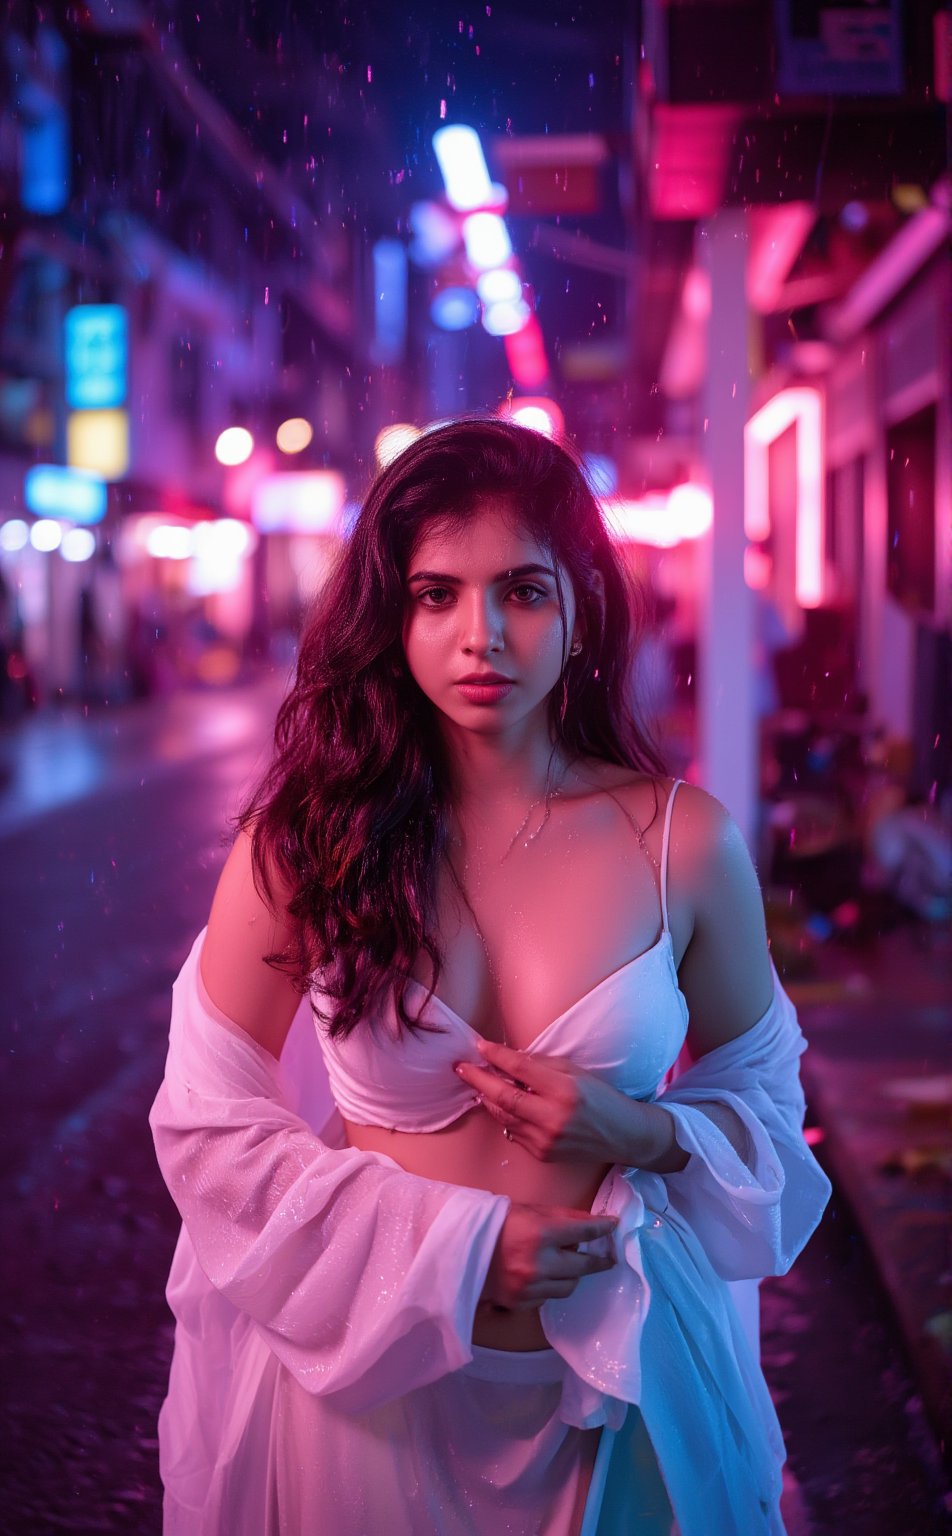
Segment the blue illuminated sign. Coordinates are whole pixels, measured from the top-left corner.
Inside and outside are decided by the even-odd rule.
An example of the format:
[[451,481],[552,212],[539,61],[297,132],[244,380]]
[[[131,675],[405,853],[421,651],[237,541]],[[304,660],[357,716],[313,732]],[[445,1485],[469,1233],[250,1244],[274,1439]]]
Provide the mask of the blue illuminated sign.
[[128,348],[127,318],[125,309],[121,305],[104,304],[100,305],[78,305],[68,311],[65,320],[66,399],[69,406],[75,409],[114,408],[126,401]]
[[68,202],[70,174],[70,151],[68,119],[62,107],[56,102],[48,101],[40,115],[34,118],[21,117],[21,200],[26,211],[43,215],[51,215],[62,211]]
[[395,363],[401,360],[405,352],[407,325],[407,254],[402,242],[391,239],[380,239],[373,248],[374,300],[374,336],[372,346],[373,360],[379,363]]
[[25,501],[29,510],[38,516],[57,518],[77,524],[90,525],[100,522],[106,514],[107,490],[105,482],[96,476],[59,465],[41,465],[30,467],[25,476]]

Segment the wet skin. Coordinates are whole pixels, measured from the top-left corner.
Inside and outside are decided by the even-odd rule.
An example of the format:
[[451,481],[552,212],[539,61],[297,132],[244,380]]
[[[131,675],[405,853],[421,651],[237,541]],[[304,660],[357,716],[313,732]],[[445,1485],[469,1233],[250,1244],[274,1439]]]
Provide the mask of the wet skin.
[[[655,877],[620,809],[603,791],[611,788],[643,825],[653,818],[655,788],[640,775],[596,761],[557,766],[561,794],[546,807],[542,797],[551,750],[546,701],[559,681],[577,617],[570,582],[562,576],[566,624],[562,620],[553,558],[516,523],[509,508],[491,503],[463,528],[430,528],[409,561],[404,648],[410,673],[434,706],[458,780],[451,855],[466,898],[445,869],[438,880],[435,911],[445,962],[438,989],[440,998],[481,1035],[525,1049],[546,1026],[608,975],[655,943],[661,923]],[[351,1146],[387,1154],[411,1173],[504,1194],[514,1201],[588,1211],[611,1161],[544,1162],[502,1136],[499,1123],[478,1107],[442,1130],[417,1134],[344,1122]],[[501,1313],[485,1303],[477,1314],[474,1341],[495,1347],[529,1349],[546,1345],[536,1311]],[[491,673],[507,681],[483,687],[459,680]],[[526,826],[512,842],[533,800]]]

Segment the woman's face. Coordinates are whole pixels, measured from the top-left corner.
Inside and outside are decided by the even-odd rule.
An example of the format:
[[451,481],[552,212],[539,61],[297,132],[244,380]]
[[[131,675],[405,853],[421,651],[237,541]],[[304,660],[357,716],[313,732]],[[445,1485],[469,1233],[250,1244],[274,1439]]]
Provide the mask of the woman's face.
[[572,641],[576,611],[570,580],[560,572],[567,625],[563,627],[553,557],[517,522],[514,508],[494,499],[479,504],[471,517],[461,524],[433,523],[424,531],[409,560],[406,582],[407,604],[402,640],[408,667],[417,684],[446,720],[465,730],[495,734],[532,722],[546,724],[545,702],[562,675],[563,657]]

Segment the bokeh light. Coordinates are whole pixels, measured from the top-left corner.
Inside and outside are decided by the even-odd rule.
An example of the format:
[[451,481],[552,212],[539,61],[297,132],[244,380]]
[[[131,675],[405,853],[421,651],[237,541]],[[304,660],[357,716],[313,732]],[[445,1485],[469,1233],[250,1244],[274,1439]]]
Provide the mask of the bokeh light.
[[96,536],[89,528],[75,527],[67,530],[63,535],[60,550],[62,558],[71,563],[82,563],[91,558],[96,548]]
[[564,418],[560,407],[552,400],[542,397],[517,397],[504,403],[500,410],[501,415],[519,425],[551,437],[561,434],[564,430]]
[[0,549],[9,553],[16,552],[24,548],[29,541],[29,527],[23,519],[11,519],[0,525]]
[[215,444],[215,456],[219,463],[226,466],[233,466],[242,464],[249,458],[253,450],[254,442],[252,435],[246,428],[235,426],[226,429],[220,433]]
[[472,289],[460,286],[449,286],[438,291],[432,301],[430,311],[432,321],[440,329],[448,331],[457,331],[465,329],[474,323],[478,317],[479,307],[476,295]]
[[63,531],[60,524],[54,519],[42,518],[35,522],[30,531],[30,542],[35,549],[41,552],[50,552],[58,548],[62,539]]
[[309,446],[313,438],[313,428],[306,419],[299,417],[286,419],[278,428],[276,434],[276,443],[279,450],[288,455],[300,453]]
[[420,429],[415,425],[407,423],[397,423],[382,429],[376,437],[374,447],[377,463],[380,468],[384,468],[392,462],[421,435]]
[[187,525],[157,524],[150,529],[146,538],[146,548],[149,555],[159,559],[184,560],[191,557],[194,545],[193,529]]

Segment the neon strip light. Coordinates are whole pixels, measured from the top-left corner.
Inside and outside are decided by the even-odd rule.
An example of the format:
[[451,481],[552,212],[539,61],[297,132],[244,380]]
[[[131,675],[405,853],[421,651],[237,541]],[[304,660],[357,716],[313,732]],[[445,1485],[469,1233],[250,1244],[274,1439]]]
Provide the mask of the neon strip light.
[[704,487],[689,482],[675,487],[668,495],[652,494],[635,500],[612,497],[599,498],[603,516],[610,533],[619,541],[629,541],[660,548],[670,548],[684,541],[700,538],[711,526],[713,514],[710,492]]
[[503,266],[512,257],[512,246],[505,222],[498,214],[482,211],[469,214],[462,222],[462,232],[467,261],[478,272]]
[[478,133],[470,127],[463,125],[449,125],[436,131],[433,136],[433,146],[443,178],[449,203],[460,212],[485,207],[493,202],[494,192]]
[[29,468],[25,475],[24,496],[27,507],[36,515],[64,519],[79,524],[95,524],[105,517],[107,506],[107,489],[104,481],[98,476],[60,465],[39,464]]
[[[436,130],[432,142],[444,181],[446,201],[462,218],[460,227],[470,279],[476,287],[483,306],[482,324],[490,335],[510,340],[530,331],[522,347],[507,344],[506,351],[515,382],[522,387],[534,388],[543,383],[548,373],[542,334],[526,296],[503,214],[509,200],[505,189],[492,182],[477,131],[460,123]],[[424,236],[424,213],[415,211],[418,254],[430,260]],[[434,323],[445,324],[434,315]]]
[[536,389],[545,382],[549,371],[543,336],[536,316],[532,313],[522,329],[504,337],[504,346],[508,365],[515,384],[524,389]]
[[770,533],[768,449],[789,426],[796,424],[796,598],[801,607],[817,607],[823,599],[823,440],[822,397],[817,390],[805,387],[794,387],[777,393],[745,426],[745,533],[752,542],[765,539]]

